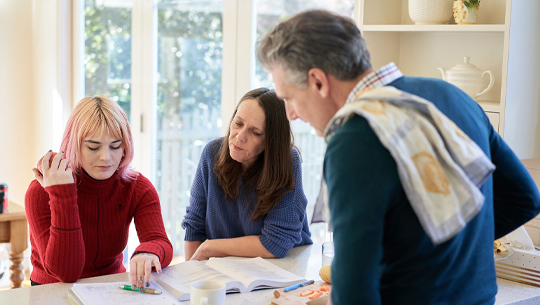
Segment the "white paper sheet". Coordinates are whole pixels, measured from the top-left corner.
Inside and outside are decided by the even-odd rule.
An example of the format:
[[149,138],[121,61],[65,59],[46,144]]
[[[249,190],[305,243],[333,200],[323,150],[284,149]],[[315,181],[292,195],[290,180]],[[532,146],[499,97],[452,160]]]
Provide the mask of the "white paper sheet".
[[130,284],[124,282],[102,283],[97,283],[79,284],[75,283],[71,289],[85,305],[116,305],[120,304],[141,305],[150,305],[154,304],[167,305],[175,305],[180,303],[155,282],[151,280],[150,288],[156,289],[163,292],[161,295],[155,295],[125,290],[118,288],[119,285]]

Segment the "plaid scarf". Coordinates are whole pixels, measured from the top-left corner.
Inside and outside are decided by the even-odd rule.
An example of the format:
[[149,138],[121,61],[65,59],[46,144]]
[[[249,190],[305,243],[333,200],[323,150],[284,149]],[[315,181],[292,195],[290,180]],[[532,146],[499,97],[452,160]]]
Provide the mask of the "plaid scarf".
[[[484,197],[479,188],[496,168],[481,149],[462,131],[430,102],[417,96],[403,92],[393,87],[368,88],[356,94],[353,102],[347,104],[336,113],[327,126],[324,135],[327,143],[352,115],[359,115],[365,118],[381,142],[389,151],[396,162],[400,179],[408,199],[424,230],[434,244],[440,244],[455,236],[483,207]],[[328,194],[324,180],[322,191],[325,204],[324,210],[328,213]]]

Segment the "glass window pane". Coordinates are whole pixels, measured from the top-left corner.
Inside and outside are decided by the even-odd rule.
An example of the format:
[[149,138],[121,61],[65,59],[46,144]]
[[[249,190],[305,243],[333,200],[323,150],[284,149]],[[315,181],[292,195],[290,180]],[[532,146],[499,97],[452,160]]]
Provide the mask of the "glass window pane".
[[[130,120],[131,100],[131,34],[133,0],[89,0],[84,2],[84,56],[83,60],[85,79],[84,96],[104,95],[113,99],[120,105]],[[128,244],[124,252],[124,264],[128,271],[130,269],[129,260],[131,254],[139,243],[133,223],[131,224]]]
[[[259,41],[266,33],[280,22],[299,12],[311,9],[322,9],[331,11],[338,14],[353,18],[354,8],[354,0],[255,0],[254,3],[257,12],[256,17],[256,36]],[[270,74],[263,70],[257,61],[255,69],[255,78],[252,82],[252,88],[266,87],[270,88],[273,87],[273,82]]]
[[221,136],[221,103],[222,35],[223,5],[222,0],[210,0],[188,1],[161,0],[157,2],[158,12],[158,53],[157,82],[157,133],[156,176],[154,180],[160,197],[166,229],[173,246],[176,255],[183,255],[184,230],[180,227],[186,208],[189,204],[190,191],[202,150],[206,143]]
[[[352,18],[354,10],[354,0],[256,0],[256,34],[257,40],[262,39],[266,33],[280,22],[293,15],[302,11],[310,9],[325,9]],[[304,191],[308,200],[308,204],[307,211],[309,220],[311,220],[313,209],[320,187],[320,182],[322,175],[322,168],[325,149],[325,144],[323,139],[317,136],[314,129],[308,124],[300,120],[291,121],[295,143],[302,155],[302,170]],[[255,77],[252,81],[252,88],[264,87],[274,88],[272,77],[268,72],[264,71],[258,62],[256,62],[255,69]],[[315,224],[310,226],[313,242],[323,242],[326,238],[326,225],[322,224]]]
[[119,103],[130,118],[131,88],[131,29],[133,0],[97,0],[95,1],[85,1],[84,11],[85,25],[85,50],[84,55],[85,77],[85,96],[102,94],[112,98]]

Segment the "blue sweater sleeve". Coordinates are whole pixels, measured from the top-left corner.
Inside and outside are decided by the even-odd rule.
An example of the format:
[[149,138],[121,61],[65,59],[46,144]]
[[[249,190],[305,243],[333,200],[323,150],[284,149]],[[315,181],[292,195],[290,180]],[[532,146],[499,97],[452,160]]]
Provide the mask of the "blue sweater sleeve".
[[329,194],[329,205],[334,233],[335,255],[332,266],[332,276],[333,291],[331,295],[333,304],[381,304],[381,298],[379,290],[381,278],[380,272],[383,253],[383,240],[386,213],[400,185],[395,162],[389,152],[383,146],[364,118],[356,116],[349,120],[343,128],[337,132],[328,143],[325,159],[325,177]]
[[495,131],[491,127],[490,138],[490,148],[492,160],[496,167],[493,178],[495,233],[495,238],[499,238],[511,232],[528,221],[536,216],[540,211],[540,196],[536,185],[529,173],[514,153]]
[[215,155],[215,150],[216,141],[212,141],[206,145],[201,155],[196,174],[191,190],[190,203],[186,210],[186,214],[182,223],[182,226],[185,230],[185,241],[199,241],[206,240],[207,238],[205,223],[206,216],[208,188],[210,175],[213,175],[213,170],[212,166]]
[[300,159],[298,151],[293,148],[293,169],[295,182],[293,190],[284,195],[278,205],[272,210],[268,212],[264,220],[264,224],[259,237],[262,244],[268,251],[277,257],[283,258],[290,249],[296,244],[302,241],[302,231],[304,218],[306,217],[306,210],[307,200],[303,191],[301,169]]

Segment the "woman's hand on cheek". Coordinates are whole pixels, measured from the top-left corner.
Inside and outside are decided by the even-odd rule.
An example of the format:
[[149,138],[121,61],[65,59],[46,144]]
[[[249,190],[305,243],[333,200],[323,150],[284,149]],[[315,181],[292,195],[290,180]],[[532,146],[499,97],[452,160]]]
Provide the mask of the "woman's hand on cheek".
[[35,177],[38,181],[44,188],[49,186],[74,183],[73,173],[71,167],[68,166],[70,161],[67,159],[62,159],[65,153],[61,152],[57,154],[51,159],[54,152],[50,151],[45,154],[42,160],[42,172],[35,168],[31,170],[33,170]]
[[152,269],[153,266],[159,275],[162,273],[162,270],[158,255],[150,253],[139,253],[134,255],[131,259],[130,264],[130,272],[129,279],[133,289],[138,287],[140,291],[144,291],[144,288],[149,287]]

